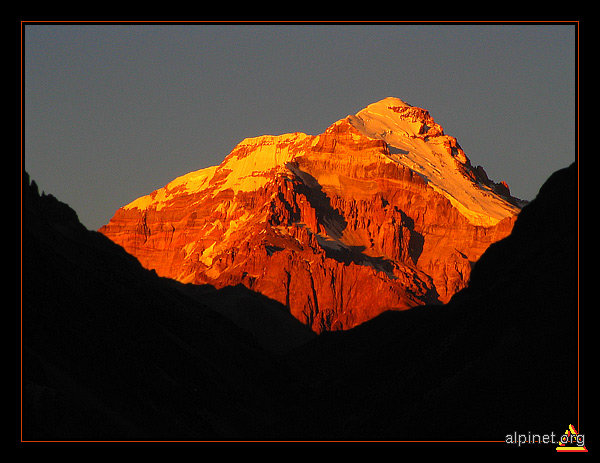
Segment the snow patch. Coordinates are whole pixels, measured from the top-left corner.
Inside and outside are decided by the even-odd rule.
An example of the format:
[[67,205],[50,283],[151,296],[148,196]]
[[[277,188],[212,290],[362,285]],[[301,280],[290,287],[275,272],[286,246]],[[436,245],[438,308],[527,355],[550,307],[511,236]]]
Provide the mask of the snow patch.
[[184,192],[190,194],[200,191],[207,187],[208,183],[215,173],[217,166],[207,167],[178,177],[169,183],[164,187],[159,189],[148,195],[143,196],[124,206],[124,209],[132,209],[136,208],[141,210],[145,210],[151,205],[155,206],[157,210],[161,210],[164,205],[176,195]]
[[254,191],[267,184],[272,177],[270,173],[273,169],[282,168],[298,154],[297,143],[312,137],[303,133],[296,133],[273,136],[268,135],[246,139],[236,146],[236,149],[244,148],[252,151],[251,155],[241,156],[233,156],[225,160],[220,168],[232,170],[220,186],[219,190],[231,189],[235,192],[244,191]]

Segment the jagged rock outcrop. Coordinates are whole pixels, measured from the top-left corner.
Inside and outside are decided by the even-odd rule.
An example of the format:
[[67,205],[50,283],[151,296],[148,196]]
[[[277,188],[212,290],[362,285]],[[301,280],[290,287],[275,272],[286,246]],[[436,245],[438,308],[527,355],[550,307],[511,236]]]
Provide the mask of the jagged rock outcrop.
[[298,133],[250,138],[237,145],[221,164],[181,176],[165,186],[119,209],[109,223],[98,230],[159,274],[185,283],[210,284],[218,288],[240,284],[286,305],[294,317],[318,332],[351,328],[388,309],[404,309],[422,304],[445,303],[468,282],[472,265],[490,245],[509,234],[523,202],[510,196],[507,184],[491,182],[482,167],[473,167],[455,138],[448,136],[426,111],[394,98],[387,98],[333,124],[317,136]]

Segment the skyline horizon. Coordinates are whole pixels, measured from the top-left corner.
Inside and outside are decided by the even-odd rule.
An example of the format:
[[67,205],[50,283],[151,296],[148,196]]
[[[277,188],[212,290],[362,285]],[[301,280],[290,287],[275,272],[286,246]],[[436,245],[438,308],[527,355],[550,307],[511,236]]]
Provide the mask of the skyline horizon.
[[[97,230],[121,207],[164,186],[178,176],[218,164],[245,138],[300,132],[316,136],[337,121],[389,96],[427,110],[447,135],[455,137],[474,167],[481,164],[492,181],[506,181],[513,196],[531,202],[545,180],[555,171],[576,161],[574,26],[455,25],[421,26],[400,24],[396,26],[316,25],[294,26],[222,25],[186,26],[169,25],[81,26],[28,25],[25,55],[25,139],[24,168],[40,188],[70,205],[87,228]],[[392,82],[390,72],[404,67],[383,57],[391,38],[406,51],[425,35],[444,48],[436,53],[433,45],[419,44],[410,59],[412,74]],[[349,58],[331,62],[318,53],[330,49],[349,53]],[[414,74],[433,69],[444,75],[418,79]],[[511,76],[495,73],[504,66],[513,65]],[[447,77],[460,71],[471,83]],[[489,90],[493,83],[504,86],[503,92]],[[382,70],[364,69],[365,64],[384,66]],[[538,61],[534,66],[525,64],[534,55]],[[292,66],[291,70],[279,69],[278,63]],[[370,36],[371,46],[358,44]],[[357,81],[366,82],[366,87],[355,87]],[[346,77],[336,86],[335,77]],[[485,36],[485,45],[475,43]],[[327,48],[327,39],[336,41]],[[327,87],[311,92],[321,84]],[[450,47],[461,42],[463,48]],[[193,45],[202,44],[200,52]]]

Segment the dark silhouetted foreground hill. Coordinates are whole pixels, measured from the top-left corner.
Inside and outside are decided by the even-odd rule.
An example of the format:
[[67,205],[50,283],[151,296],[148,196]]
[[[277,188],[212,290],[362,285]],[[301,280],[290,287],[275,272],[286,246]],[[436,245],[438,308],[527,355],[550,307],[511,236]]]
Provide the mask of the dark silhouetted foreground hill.
[[[99,233],[86,230],[78,221],[74,211],[50,195],[39,195],[35,184],[24,186],[22,315],[23,319],[23,440],[79,440],[260,438],[267,424],[277,420],[278,397],[291,388],[276,358],[262,347],[255,337],[226,318],[178,290],[173,284],[142,268],[137,260]],[[237,298],[252,299],[250,295],[238,294]],[[236,298],[223,298],[225,306]],[[296,322],[305,333],[306,328]]]
[[309,377],[314,396],[311,403],[322,418],[306,437],[404,440],[501,440],[513,431],[546,433],[559,432],[578,419],[577,400],[577,188],[576,165],[554,173],[541,189],[536,199],[523,209],[510,236],[490,247],[474,267],[468,288],[460,292],[445,306],[422,307],[403,312],[389,312],[346,333],[327,333],[297,352],[290,361],[299,364]]
[[[229,287],[225,292],[188,287],[157,277],[105,237],[80,225],[74,212],[51,196],[41,195],[26,180],[23,213],[23,439],[45,439],[338,440],[501,440],[512,432],[560,433],[577,420],[577,229],[576,166],[555,172],[532,202],[522,210],[511,236],[491,246],[474,267],[469,285],[446,305],[387,312],[353,329],[310,337],[294,329],[271,303]],[[294,340],[281,349],[286,337],[267,334],[279,326]],[[254,307],[240,317],[233,308]],[[286,354],[274,353],[295,347]]]

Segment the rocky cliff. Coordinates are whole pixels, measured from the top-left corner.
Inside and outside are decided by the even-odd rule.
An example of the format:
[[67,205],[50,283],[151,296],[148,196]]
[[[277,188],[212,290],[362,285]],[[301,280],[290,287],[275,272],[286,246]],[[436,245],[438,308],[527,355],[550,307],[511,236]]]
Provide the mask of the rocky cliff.
[[467,284],[472,266],[490,245],[509,234],[523,202],[510,196],[508,185],[491,181],[482,167],[473,167],[455,138],[447,135],[426,111],[394,98],[386,98],[332,124],[320,135],[297,133],[249,138],[238,144],[220,165],[189,173],[119,209],[109,223],[98,230],[137,258],[144,267],[184,283],[210,284],[218,288],[241,284],[285,305],[293,316],[317,332],[349,329],[389,309],[404,309],[425,304],[444,303]]

